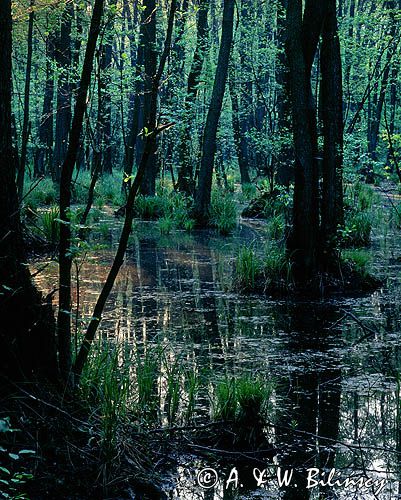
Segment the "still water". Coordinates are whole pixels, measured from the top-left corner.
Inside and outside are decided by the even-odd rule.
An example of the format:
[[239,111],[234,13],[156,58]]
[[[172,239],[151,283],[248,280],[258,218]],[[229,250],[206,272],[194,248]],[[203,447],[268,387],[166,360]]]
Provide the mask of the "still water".
[[[395,231],[383,234],[376,230],[370,250],[374,272],[384,280],[384,286],[373,293],[358,297],[337,297],[314,302],[291,302],[235,293],[230,286],[236,252],[241,245],[263,246],[263,224],[244,220],[235,235],[224,239],[212,232],[176,233],[162,237],[153,223],[138,223],[131,239],[125,262],[107,305],[99,335],[117,342],[127,342],[136,350],[157,343],[167,345],[171,356],[179,357],[199,371],[206,369],[217,378],[248,372],[275,382],[271,402],[271,419],[265,430],[270,447],[255,454],[245,452],[212,459],[194,451],[175,457],[178,465],[170,470],[166,482],[166,493],[169,498],[189,499],[274,498],[301,499],[308,498],[400,499],[401,425],[400,403],[401,339],[400,283],[401,255],[400,239]],[[76,303],[79,296],[77,327],[88,318],[109,267],[118,236],[118,224],[107,219],[103,224],[103,246],[82,263],[74,290]],[[49,262],[37,279],[43,290],[51,290],[57,270],[55,263]],[[205,468],[214,469],[207,478],[213,487],[206,489],[199,487]],[[282,473],[293,474],[289,485],[279,485],[278,466]],[[197,402],[200,413],[207,412],[207,400]],[[227,479],[231,486],[225,489]]]

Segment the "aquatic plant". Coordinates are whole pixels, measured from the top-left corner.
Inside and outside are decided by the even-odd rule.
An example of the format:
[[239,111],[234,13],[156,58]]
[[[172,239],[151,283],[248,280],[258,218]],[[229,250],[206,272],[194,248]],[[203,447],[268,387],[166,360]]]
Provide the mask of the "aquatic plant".
[[163,217],[158,220],[157,226],[162,235],[169,235],[174,228],[175,224],[175,222],[172,218],[167,216],[168,217]]
[[231,233],[237,226],[237,210],[235,202],[230,194],[213,191],[211,200],[210,213],[210,224],[217,229],[220,234],[227,235]]
[[29,182],[25,183],[25,195],[24,202],[25,206],[29,206],[33,210],[43,206],[48,206],[53,205],[57,203],[58,195],[56,187],[54,183],[51,178],[46,177],[38,181],[36,179]]
[[249,246],[242,246],[239,251],[238,255],[235,262],[235,281],[238,288],[251,291],[255,288],[257,278],[260,277],[262,270],[262,264],[260,258],[256,254],[253,248]]
[[341,256],[342,261],[350,265],[353,270],[361,277],[366,277],[369,275],[371,262],[371,255],[367,251],[360,249],[350,249],[348,250],[343,250]]
[[357,247],[369,245],[370,241],[373,222],[373,217],[371,213],[366,211],[348,210],[345,214],[345,222],[343,227],[339,231],[341,238],[341,245],[347,247]]

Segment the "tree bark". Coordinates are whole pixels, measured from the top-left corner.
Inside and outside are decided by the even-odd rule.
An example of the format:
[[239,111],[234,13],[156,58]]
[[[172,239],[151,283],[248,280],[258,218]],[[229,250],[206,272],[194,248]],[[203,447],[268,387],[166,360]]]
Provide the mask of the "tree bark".
[[208,13],[210,0],[200,0],[197,21],[197,35],[196,46],[187,83],[187,92],[185,97],[184,110],[184,123],[178,152],[179,168],[177,183],[178,190],[190,196],[194,194],[194,183],[190,149],[192,123],[194,116],[193,108],[195,104],[199,89],[200,79],[204,64],[205,57],[208,49]]
[[[143,111],[143,122],[145,126],[149,119],[151,110],[153,82],[155,78],[157,67],[156,26],[156,4],[155,0],[146,0],[144,3],[145,8],[144,13],[146,21],[142,26],[144,35],[142,40],[144,53],[144,88]],[[157,169],[156,170],[157,161],[154,152],[148,157],[148,164],[142,180],[140,190],[143,195],[153,196],[155,193]],[[145,132],[143,129],[143,133],[139,139],[138,149],[142,153],[145,142]]]
[[342,86],[342,67],[336,15],[336,0],[328,0],[328,10],[323,27],[321,57],[321,72],[322,76],[321,89],[321,98],[324,140],[323,173],[322,214],[321,226],[322,244],[327,253],[323,257],[323,262],[332,263],[333,256],[331,252],[335,246],[338,224],[343,223],[342,176],[343,150],[343,109]]
[[229,63],[233,37],[233,32],[234,10],[235,4],[234,0],[224,0],[224,5],[220,48],[211,100],[204,130],[201,163],[199,174],[199,181],[195,199],[194,216],[199,225],[207,225],[209,217],[213,171],[216,148],[216,138],[218,125],[221,113],[228,73]]
[[15,380],[23,377],[31,379],[35,376],[44,376],[54,381],[57,376],[57,367],[54,332],[54,319],[50,303],[43,304],[41,295],[32,283],[31,276],[27,265],[21,227],[16,182],[15,154],[12,141],[12,121],[11,106],[12,84],[12,33],[11,0],[2,0],[0,4],[0,172],[0,279],[1,286],[0,301],[0,312],[2,320],[0,326],[0,371],[9,378]]
[[126,206],[124,223],[117,251],[113,263],[97,301],[93,312],[92,317],[74,365],[74,379],[76,384],[78,384],[84,367],[87,361],[91,346],[99,326],[107,299],[113,287],[119,271],[122,265],[132,227],[134,212],[134,203],[140,188],[143,177],[147,168],[149,159],[155,151],[157,135],[167,126],[158,126],[157,119],[157,102],[160,83],[164,70],[167,58],[170,52],[173,28],[176,9],[176,0],[171,0],[169,19],[163,53],[160,59],[159,66],[154,75],[150,97],[150,105],[148,117],[146,124],[148,131],[145,140],[143,155],[134,180],[130,189]]
[[305,8],[305,20],[303,24],[302,0],[292,0],[287,6],[287,53],[290,71],[289,75],[293,128],[295,159],[295,178],[292,234],[286,243],[293,262],[293,270],[294,278],[300,282],[306,282],[314,277],[317,271],[318,258],[317,251],[319,220],[317,152],[317,135],[316,112],[311,89],[311,70],[322,24],[322,12],[315,0],[307,1]]
[[99,34],[104,4],[104,0],[95,0],[81,77],[74,112],[66,157],[62,166],[60,182],[60,221],[59,268],[59,309],[57,327],[59,346],[59,360],[61,373],[65,382],[69,382],[72,361],[71,356],[71,269],[72,264],[71,249],[71,238],[72,234],[69,213],[71,202],[71,181],[80,143],[80,138],[88,93],[93,67],[93,63],[97,40]]
[[72,84],[70,80],[70,73],[72,60],[71,45],[71,38],[72,18],[74,14],[74,9],[73,2],[68,2],[62,14],[60,31],[56,41],[55,54],[55,58],[59,72],[57,86],[55,141],[53,157],[53,181],[60,182],[61,169],[66,156],[71,122],[71,100]]
[[35,156],[34,175],[37,177],[47,174],[52,164],[53,132],[53,114],[54,92],[54,72],[53,68],[54,48],[54,36],[50,33],[46,39],[46,78],[42,114],[40,118],[39,129],[39,144]]
[[19,166],[17,177],[17,185],[19,200],[21,201],[23,195],[25,175],[25,171],[27,156],[27,150],[29,130],[30,106],[30,94],[31,76],[32,64],[33,42],[34,7],[34,0],[30,0],[30,8],[28,26],[27,51],[27,56],[25,80],[24,102],[23,123],[21,151]]

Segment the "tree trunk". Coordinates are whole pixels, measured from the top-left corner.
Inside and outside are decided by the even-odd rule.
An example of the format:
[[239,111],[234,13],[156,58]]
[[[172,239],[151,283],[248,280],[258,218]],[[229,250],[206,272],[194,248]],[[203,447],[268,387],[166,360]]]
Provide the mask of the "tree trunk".
[[194,107],[198,93],[201,75],[208,46],[208,13],[210,0],[200,0],[197,22],[197,38],[195,50],[188,79],[184,108],[184,122],[178,154],[180,167],[178,174],[177,187],[180,191],[188,195],[193,195],[194,191],[194,186],[193,171],[191,159],[190,147],[192,128],[192,124],[194,117]]
[[295,279],[300,282],[306,282],[315,276],[317,269],[317,250],[319,219],[317,153],[316,110],[314,104],[311,87],[311,69],[321,29],[321,9],[315,4],[317,0],[307,1],[305,8],[305,18],[306,22],[302,23],[302,0],[292,0],[287,6],[287,53],[290,71],[289,78],[291,98],[295,159],[295,175],[293,221],[293,229],[292,234],[287,243],[288,249],[293,261],[293,271]]
[[224,0],[224,5],[222,27],[221,41],[212,95],[204,130],[201,162],[198,187],[195,198],[194,216],[200,226],[208,223],[211,194],[214,160],[216,149],[216,138],[218,125],[221,113],[228,73],[229,63],[233,37],[233,32],[234,10],[235,4],[234,0]]
[[57,87],[56,121],[55,134],[55,141],[53,159],[53,180],[60,183],[61,168],[66,157],[71,120],[71,91],[72,85],[70,79],[70,73],[72,60],[71,47],[71,27],[74,10],[73,2],[68,2],[66,5],[62,15],[60,31],[56,41],[55,54],[55,58],[59,72]]
[[47,174],[52,163],[53,133],[53,111],[54,89],[54,72],[53,68],[54,48],[54,35],[48,35],[46,39],[46,77],[42,116],[40,117],[39,130],[39,144],[35,156],[35,161],[34,172],[36,177],[42,176]]
[[[146,0],[144,3],[145,8],[144,13],[147,22],[142,25],[144,35],[142,41],[144,45],[144,88],[143,111],[143,122],[145,125],[149,121],[152,99],[152,88],[157,69],[156,24],[156,4],[155,0]],[[152,196],[155,194],[156,179],[157,171],[156,172],[157,159],[153,151],[148,160],[148,164],[141,183],[140,194]],[[146,131],[140,137],[139,149],[142,153],[145,142]]]
[[19,207],[15,177],[16,172],[12,133],[11,97],[12,91],[12,33],[11,0],[2,0],[0,4],[0,172],[0,281],[2,288],[0,296],[0,312],[2,320],[0,326],[0,369],[3,374],[12,379],[42,375],[55,381],[57,375],[57,369],[54,332],[54,321],[51,304],[44,305],[40,294],[33,284],[26,261],[19,212]]
[[342,87],[342,67],[336,15],[336,0],[328,0],[328,11],[325,19],[322,36],[321,63],[322,80],[321,85],[321,98],[324,139],[322,208],[321,232],[323,248],[327,253],[323,257],[323,262],[329,264],[333,262],[332,250],[335,246],[337,230],[337,226],[343,222],[342,177],[343,147],[343,110]]
[[230,66],[229,85],[232,107],[232,121],[234,142],[237,154],[242,186],[251,183],[248,169],[247,146],[245,135],[242,132],[241,128],[240,107],[235,78],[235,70],[232,63]]
[[72,234],[69,213],[71,202],[71,181],[80,143],[80,138],[93,66],[93,61],[103,13],[104,0],[95,0],[82,71],[74,112],[66,157],[61,169],[60,188],[60,221],[59,268],[59,309],[57,326],[59,345],[59,356],[60,368],[63,379],[68,382],[70,377],[71,365],[71,270],[72,263],[71,250],[71,238]]
[[30,104],[30,93],[31,77],[32,63],[33,41],[34,8],[34,0],[30,0],[30,9],[28,25],[27,52],[27,56],[25,80],[24,102],[23,121],[21,152],[18,172],[17,177],[17,187],[19,200],[22,200],[24,188],[25,170],[27,157],[27,150],[29,130]]
[[[100,50],[99,79],[99,113],[97,133],[98,133],[98,146],[100,155],[101,173],[112,174],[112,145],[111,122],[112,118],[111,111],[111,95],[110,91],[111,83],[111,77],[110,72],[112,64],[112,39],[114,24],[114,14],[112,14],[113,18],[113,22],[109,22],[108,29],[112,32],[105,35],[105,41]],[[116,0],[110,0],[109,5],[113,9],[116,5]]]
[[75,383],[78,384],[90,351],[91,345],[96,335],[107,299],[113,287],[119,271],[122,265],[132,227],[134,212],[134,203],[140,188],[141,182],[146,171],[149,159],[155,151],[157,135],[167,126],[158,126],[157,119],[157,103],[159,87],[164,70],[167,58],[170,52],[175,13],[176,11],[176,0],[171,0],[171,4],[167,31],[163,53],[160,59],[159,66],[152,81],[151,97],[148,118],[146,125],[148,132],[145,137],[144,152],[134,181],[130,189],[126,206],[124,225],[122,230],[118,247],[113,263],[97,301],[93,312],[92,317],[74,365],[74,375]]

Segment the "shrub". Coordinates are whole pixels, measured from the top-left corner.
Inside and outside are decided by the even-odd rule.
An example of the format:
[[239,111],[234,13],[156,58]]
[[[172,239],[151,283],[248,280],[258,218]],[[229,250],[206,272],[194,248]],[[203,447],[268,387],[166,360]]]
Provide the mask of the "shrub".
[[51,243],[53,245],[57,245],[59,241],[60,233],[60,224],[59,220],[60,216],[60,210],[58,206],[54,206],[49,209],[44,211],[39,214],[37,219],[36,228],[39,232],[41,236],[45,238],[47,242]]

